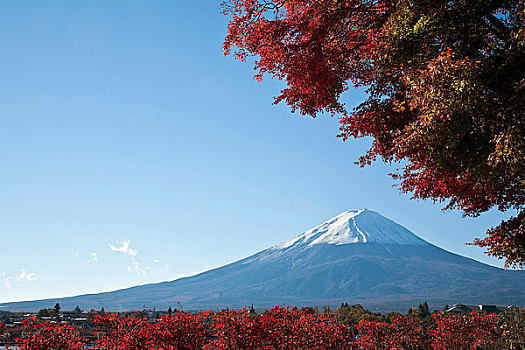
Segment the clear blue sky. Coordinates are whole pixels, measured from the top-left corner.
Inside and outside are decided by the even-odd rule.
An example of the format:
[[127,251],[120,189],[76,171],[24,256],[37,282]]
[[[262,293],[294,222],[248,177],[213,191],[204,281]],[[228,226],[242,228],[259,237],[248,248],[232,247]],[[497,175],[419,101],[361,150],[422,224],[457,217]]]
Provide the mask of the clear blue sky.
[[[291,114],[285,105],[272,106],[272,99],[283,85],[278,81],[254,82],[252,66],[223,55],[221,47],[227,21],[220,13],[220,1],[201,0],[87,1],[3,1],[0,16],[0,234],[3,242],[0,258],[0,302],[99,292],[191,274],[242,258],[299,234],[342,211],[366,207],[395,220],[423,238],[446,249],[502,267],[502,262],[483,256],[481,249],[464,245],[507,216],[493,211],[476,219],[462,219],[460,212],[442,212],[439,204],[410,200],[408,195],[401,195],[386,174],[394,169],[381,163],[362,169],[352,164],[370,143],[366,140],[343,143],[337,136],[338,120],[327,116],[313,119]],[[352,91],[344,97],[348,107],[358,102],[361,94]]]

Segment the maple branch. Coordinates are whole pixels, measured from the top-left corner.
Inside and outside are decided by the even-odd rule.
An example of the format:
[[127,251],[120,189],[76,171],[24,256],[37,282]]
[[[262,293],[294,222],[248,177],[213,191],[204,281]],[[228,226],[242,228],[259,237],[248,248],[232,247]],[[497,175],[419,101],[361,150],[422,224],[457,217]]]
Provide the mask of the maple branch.
[[511,33],[511,32],[507,26],[499,19],[494,15],[492,13],[488,13],[490,14],[485,15],[485,19],[487,20],[488,28],[491,32],[492,33],[502,41],[506,41],[509,37]]

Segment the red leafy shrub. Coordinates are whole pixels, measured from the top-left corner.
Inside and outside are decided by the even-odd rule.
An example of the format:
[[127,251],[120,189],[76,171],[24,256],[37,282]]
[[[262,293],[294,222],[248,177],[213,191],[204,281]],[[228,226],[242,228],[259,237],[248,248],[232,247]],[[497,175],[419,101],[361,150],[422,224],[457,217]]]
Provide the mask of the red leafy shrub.
[[272,349],[281,349],[285,350],[302,348],[307,349],[350,349],[352,334],[346,326],[337,323],[335,316],[331,314],[307,314],[296,309],[276,307],[261,316],[261,322],[268,331],[267,337],[267,345]]
[[391,331],[392,326],[386,322],[368,321],[362,321],[357,325],[358,333],[358,338],[355,343],[356,346],[364,349],[375,350],[380,350],[388,348],[389,338]]
[[399,316],[392,319],[392,324],[390,340],[390,346],[395,349],[417,350],[429,349],[428,335],[427,331],[423,325],[422,320],[418,318]]
[[120,318],[115,313],[102,316],[96,316],[94,320],[95,325],[99,326],[101,332],[97,333],[97,338],[94,347],[96,349],[111,349],[134,350],[140,350],[155,349],[153,333],[153,326],[148,322],[142,318],[128,317]]
[[79,335],[78,329],[70,325],[64,323],[44,322],[46,323],[38,322],[33,316],[23,321],[24,331],[21,337],[16,339],[17,344],[18,343],[21,350],[82,350],[88,341]]
[[505,339],[500,316],[489,314],[472,313],[468,315],[449,315],[441,313],[432,314],[434,322],[425,327],[421,319],[402,316],[393,318],[392,323],[372,321],[361,321],[357,326],[359,336],[355,343],[358,348],[373,350],[390,349],[421,350],[425,349],[444,350],[468,350],[480,347],[484,349],[504,349]]
[[239,350],[264,349],[266,341],[268,337],[268,330],[260,323],[260,316],[256,314],[252,314],[245,308],[240,310],[225,310],[218,312],[213,315],[212,326],[213,334],[217,337],[207,345],[206,349],[220,349]]
[[159,349],[172,350],[170,349],[183,350],[193,350],[202,349],[207,339],[210,335],[209,328],[205,325],[205,321],[209,318],[210,312],[206,312],[198,314],[193,314],[180,312],[173,315],[162,315],[158,323],[154,324],[154,331],[155,343]]
[[501,349],[503,345],[503,332],[501,327],[500,316],[492,314],[482,314],[474,312],[468,315],[448,315],[441,313],[432,314],[435,321],[434,329],[430,330],[432,341],[432,348],[436,350],[462,350],[475,349],[477,346],[486,349],[492,348],[497,349]]
[[335,316],[327,314],[309,314],[295,309],[277,307],[260,315],[250,313],[246,310],[228,310],[217,313],[213,316],[212,330],[216,338],[208,344],[208,349],[234,349],[238,350],[259,349],[274,349],[278,350],[299,349],[350,349],[352,335],[347,327],[336,322]]

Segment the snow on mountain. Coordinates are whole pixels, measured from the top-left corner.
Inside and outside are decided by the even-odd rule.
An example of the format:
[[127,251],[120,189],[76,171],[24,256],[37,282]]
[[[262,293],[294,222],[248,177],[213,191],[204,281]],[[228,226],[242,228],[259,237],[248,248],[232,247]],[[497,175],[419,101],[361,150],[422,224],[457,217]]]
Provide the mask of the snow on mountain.
[[274,250],[280,250],[295,247],[310,247],[319,244],[325,244],[340,245],[360,243],[394,244],[403,245],[424,245],[429,244],[402,226],[393,221],[389,220],[377,213],[366,209],[359,209],[361,210],[346,211],[292,239],[273,247]]

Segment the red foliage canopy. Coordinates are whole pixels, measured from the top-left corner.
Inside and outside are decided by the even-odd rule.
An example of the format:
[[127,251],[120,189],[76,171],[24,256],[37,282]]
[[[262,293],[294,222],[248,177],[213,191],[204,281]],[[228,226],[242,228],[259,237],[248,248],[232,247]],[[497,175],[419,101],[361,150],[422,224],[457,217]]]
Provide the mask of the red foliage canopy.
[[[401,190],[413,193],[414,198],[430,198],[436,201],[449,201],[447,208],[459,208],[467,215],[475,216],[495,206],[502,211],[515,209],[520,215],[491,230],[486,238],[474,242],[488,249],[489,254],[506,259],[506,265],[525,265],[525,63],[525,2],[518,0],[445,0],[423,1],[389,0],[232,0],[223,4],[225,14],[231,17],[224,45],[225,54],[229,54],[235,48],[234,56],[244,61],[248,56],[257,56],[255,77],[260,81],[265,73],[285,80],[287,85],[274,102],[285,101],[294,110],[313,117],[322,112],[341,115],[341,137],[345,140],[351,137],[372,136],[372,148],[358,160],[363,167],[379,157],[388,162],[403,161],[407,164],[392,176],[400,181]],[[339,98],[348,88],[347,83],[367,88],[368,98],[350,113]]]

